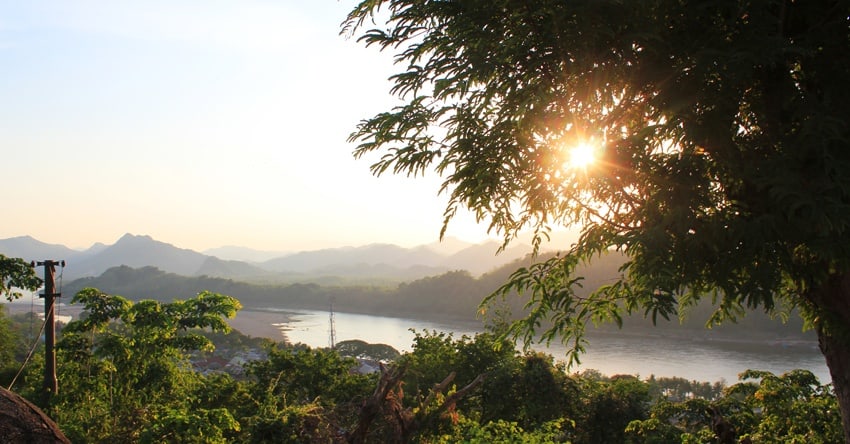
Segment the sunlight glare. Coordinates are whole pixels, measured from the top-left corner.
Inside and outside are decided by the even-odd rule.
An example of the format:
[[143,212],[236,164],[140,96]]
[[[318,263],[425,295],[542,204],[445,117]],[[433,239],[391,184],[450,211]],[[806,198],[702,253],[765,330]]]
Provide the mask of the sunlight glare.
[[587,168],[595,162],[596,158],[596,151],[593,145],[589,143],[581,143],[569,149],[569,159],[565,166],[572,168],[584,169]]

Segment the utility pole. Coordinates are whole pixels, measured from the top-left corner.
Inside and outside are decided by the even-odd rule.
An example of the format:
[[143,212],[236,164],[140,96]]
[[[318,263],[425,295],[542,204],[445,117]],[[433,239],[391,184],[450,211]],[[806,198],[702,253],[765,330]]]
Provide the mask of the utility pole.
[[56,373],[55,342],[55,298],[61,297],[61,293],[56,293],[54,277],[56,264],[64,267],[64,261],[45,260],[37,262],[37,266],[44,266],[44,278],[45,292],[39,296],[44,298],[45,328],[45,354],[44,395],[46,402],[52,396],[58,393],[58,383]]

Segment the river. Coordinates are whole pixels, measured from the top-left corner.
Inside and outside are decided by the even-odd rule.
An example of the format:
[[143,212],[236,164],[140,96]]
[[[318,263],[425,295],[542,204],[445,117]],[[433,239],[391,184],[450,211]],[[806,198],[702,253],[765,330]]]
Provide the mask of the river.
[[[794,369],[806,369],[812,371],[823,384],[831,380],[823,357],[813,342],[805,345],[736,343],[663,337],[630,337],[624,329],[623,333],[591,333],[586,353],[581,358],[581,363],[570,371],[595,369],[606,375],[629,374],[645,377],[652,375],[669,377],[676,376],[698,381],[734,383],[738,381],[738,374],[748,369],[766,370],[778,374]],[[401,351],[411,351],[413,331],[433,330],[453,333],[455,337],[474,334],[484,329],[478,323],[440,323],[408,319],[336,312],[334,316],[335,336],[337,342],[349,339],[359,339],[367,342],[388,344]],[[275,324],[292,343],[302,343],[315,347],[328,347],[330,335],[330,319],[328,311],[285,310],[286,316]],[[566,348],[559,343],[549,347],[535,346],[539,350],[552,354],[556,359],[565,360]]]
[[[778,374],[794,369],[806,369],[812,371],[823,384],[831,380],[824,358],[814,343],[804,345],[737,343],[664,337],[635,337],[623,329],[622,333],[591,333],[586,353],[581,357],[581,363],[570,371],[595,369],[606,375],[629,374],[645,377],[652,375],[669,377],[676,376],[692,380],[713,382],[722,380],[728,384],[738,382],[738,374],[748,369],[766,370]],[[414,333],[410,330],[448,332],[458,337],[484,331],[481,323],[443,323],[401,318],[335,312],[334,319],[336,341],[359,339],[371,343],[382,343],[390,345],[402,352],[411,350]],[[327,347],[329,343],[330,319],[327,311],[266,308],[259,311],[242,310],[237,316],[239,330],[254,336],[264,336],[276,340],[286,339],[293,343],[303,343],[313,347]],[[565,360],[566,347],[558,343],[547,348],[539,345],[534,348],[554,355],[555,359]],[[18,311],[40,310],[37,305],[16,301],[5,305],[13,312]],[[60,315],[78,316],[80,307],[60,305]]]

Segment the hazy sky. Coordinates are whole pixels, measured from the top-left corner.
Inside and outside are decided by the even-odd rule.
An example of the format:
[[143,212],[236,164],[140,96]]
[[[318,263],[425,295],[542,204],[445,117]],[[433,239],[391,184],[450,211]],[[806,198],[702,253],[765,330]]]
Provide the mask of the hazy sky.
[[[386,78],[395,71],[390,57],[339,36],[339,25],[355,2],[331,0],[58,1],[0,0],[0,168],[3,185],[0,238],[29,235],[46,242],[86,248],[96,241],[111,244],[126,232],[149,235],[177,246],[201,250],[230,244],[269,250],[298,250],[386,242],[409,246],[437,241],[446,197],[437,195],[439,178],[372,177],[367,160],[354,161],[346,138],[358,121],[393,106]],[[465,219],[453,223],[450,233],[474,242],[486,234]]]

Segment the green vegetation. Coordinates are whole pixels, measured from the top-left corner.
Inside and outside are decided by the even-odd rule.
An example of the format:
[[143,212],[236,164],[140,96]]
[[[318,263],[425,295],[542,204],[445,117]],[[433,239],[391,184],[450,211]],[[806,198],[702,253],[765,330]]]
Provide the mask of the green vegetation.
[[32,265],[19,258],[9,258],[4,255],[0,254],[0,293],[10,301],[21,297],[20,289],[34,291],[41,285],[42,281],[36,274],[35,270]]
[[125,442],[158,442],[182,428],[221,443],[225,432],[231,431],[238,425],[227,410],[197,404],[195,400],[208,388],[204,379],[188,368],[187,351],[210,350],[214,345],[197,330],[228,331],[229,327],[223,318],[232,317],[241,306],[236,300],[228,296],[206,292],[191,299],[164,304],[150,300],[133,303],[119,296],[114,296],[89,288],[78,293],[73,300],[84,305],[87,317],[70,323],[63,331],[62,339],[57,345],[59,358],[65,368],[59,374],[59,383],[62,389],[47,409],[52,413],[67,435],[75,442],[100,442],[114,440]]
[[687,443],[707,442],[800,443],[841,443],[843,433],[836,412],[839,405],[829,386],[823,386],[809,371],[797,370],[778,376],[770,373],[750,370],[741,375],[742,382],[725,389],[721,396],[706,398],[696,396],[677,401],[666,399],[659,400],[651,407],[648,419],[632,421],[626,429],[626,436],[635,442],[654,443],[682,442]]
[[[477,321],[480,301],[500,286],[516,268],[530,264],[527,259],[509,264],[476,278],[464,271],[454,271],[390,287],[330,287],[313,284],[294,284],[279,286],[250,284],[226,279],[206,277],[186,277],[164,272],[152,267],[135,269],[124,266],[112,268],[99,277],[80,279],[64,285],[64,292],[75,293],[88,285],[113,294],[121,294],[132,300],[141,300],[156,295],[162,295],[161,301],[169,301],[172,295],[193,294],[206,290],[235,296],[248,309],[280,308],[326,310],[333,299],[336,311],[437,321]],[[729,338],[737,340],[743,337],[756,341],[770,341],[782,339],[814,341],[817,337],[811,332],[804,332],[801,318],[792,316],[784,320],[759,312],[751,312],[737,323],[729,323],[713,328],[713,339]],[[656,326],[639,315],[623,318],[627,333],[646,335],[671,334],[701,338],[707,335],[703,325],[715,310],[708,300],[689,308],[688,317],[680,321],[660,319]],[[589,289],[614,277],[622,259],[611,255],[583,270],[587,289],[577,289],[576,294],[589,294]],[[500,310],[490,310],[485,319],[489,322],[500,322],[499,316],[515,319],[524,312],[525,300],[515,294],[507,298]],[[616,327],[599,325],[601,331],[615,331]]]
[[[39,397],[43,362],[35,355],[14,387],[20,393],[37,400],[73,442],[212,443],[382,443],[386,442],[577,443],[739,442],[724,439],[749,439],[753,442],[836,442],[842,432],[834,393],[808,372],[799,370],[778,376],[754,370],[743,375],[745,381],[730,387],[674,378],[639,379],[626,375],[607,377],[592,371],[569,375],[564,364],[540,353],[521,354],[494,332],[456,338],[450,334],[424,331],[416,333],[412,351],[398,356],[384,345],[350,341],[339,343],[339,351],[255,340],[228,330],[225,320],[241,307],[232,297],[210,292],[167,303],[150,300],[134,302],[87,287],[73,298],[86,307],[83,316],[62,328],[57,357],[60,391],[50,399]],[[216,347],[228,349],[229,356],[254,356],[238,362],[239,370],[229,367],[212,371],[201,364],[219,355]],[[380,372],[359,374],[357,359],[342,354],[384,360]],[[12,327],[0,336],[3,351],[13,349],[20,331]]]
[[[626,314],[639,313],[653,320],[675,318],[703,299],[715,306],[708,325],[732,321],[753,309],[783,317],[794,306],[817,335],[841,406],[845,441],[850,442],[850,135],[850,3],[841,0],[655,1],[472,0],[460,2],[416,0],[364,0],[354,7],[343,24],[343,33],[393,54],[399,72],[390,77],[398,105],[361,122],[351,136],[355,156],[379,159],[370,168],[378,175],[388,172],[413,176],[435,172],[443,178],[440,190],[449,196],[443,229],[461,207],[469,210],[508,246],[522,230],[533,230],[537,247],[554,227],[580,227],[580,238],[562,254],[519,269],[484,305],[518,290],[527,300],[526,317],[512,324],[508,336],[524,339],[564,340],[575,360],[582,351],[587,323],[620,323]],[[618,276],[583,295],[576,291],[582,282],[577,266],[616,252],[626,256]]]
[[359,340],[346,340],[338,343],[334,346],[334,350],[342,356],[351,357],[363,360],[378,362],[388,362],[396,360],[401,354],[394,348],[386,344],[372,344]]

